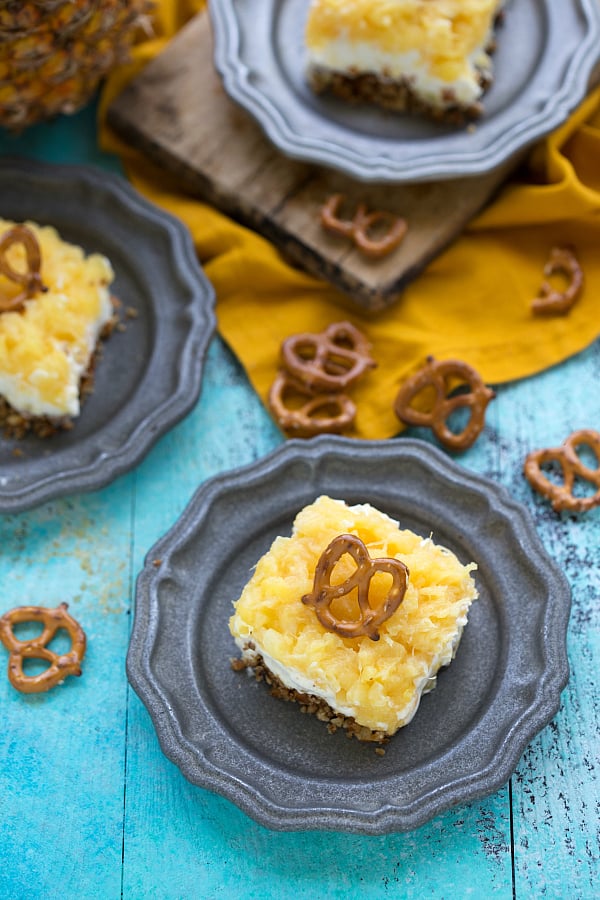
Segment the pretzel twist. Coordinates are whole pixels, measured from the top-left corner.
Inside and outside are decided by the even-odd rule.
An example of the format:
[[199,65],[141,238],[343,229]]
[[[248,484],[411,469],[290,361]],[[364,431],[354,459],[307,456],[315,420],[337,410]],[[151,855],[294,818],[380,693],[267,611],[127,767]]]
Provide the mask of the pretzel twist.
[[376,365],[369,353],[370,344],[357,328],[348,322],[331,323],[322,333],[303,333],[291,336],[283,342],[281,350],[283,364],[287,370],[314,391],[344,390],[370,368]]
[[[451,360],[436,361],[433,357],[429,356],[424,367],[407,380],[402,386],[395,400],[394,407],[397,417],[405,424],[429,427],[441,443],[454,450],[465,450],[473,444],[484,426],[485,412],[488,404],[495,396],[495,392],[487,387],[475,369],[463,361]],[[458,433],[453,432],[447,425],[447,420],[451,414],[461,407],[467,407],[470,411],[469,419],[464,429]],[[427,411],[418,410],[411,405],[415,397],[426,388],[433,388],[435,395],[433,407]],[[457,378],[471,389],[467,393],[462,393],[451,396],[450,381]]]
[[[0,273],[10,280],[23,286],[23,290],[13,298],[0,295],[0,312],[17,311],[21,309],[25,301],[33,297],[38,293],[47,291],[47,287],[43,284],[40,273],[41,267],[41,249],[35,234],[31,229],[24,225],[16,225],[3,234],[0,240]],[[19,271],[10,264],[7,258],[7,252],[14,244],[21,244],[24,248],[27,267],[25,271]]]
[[550,256],[544,268],[544,276],[549,277],[556,274],[564,274],[569,282],[564,291],[556,290],[546,279],[542,282],[538,295],[532,302],[531,307],[533,313],[537,315],[549,316],[567,314],[575,303],[581,293],[584,283],[583,271],[573,249],[569,247],[556,247],[551,250]]
[[[343,534],[334,538],[322,554],[316,566],[312,591],[302,597],[302,602],[315,610],[318,619],[325,628],[344,637],[354,638],[365,635],[375,642],[380,639],[378,627],[390,618],[403,600],[408,585],[409,571],[405,564],[394,558],[371,558],[365,545],[361,539],[351,534]],[[333,614],[330,607],[333,601],[351,593],[356,588],[358,592],[359,618],[354,621],[339,619]],[[376,609],[370,606],[369,591],[371,580],[379,571],[392,576],[392,585],[382,605]],[[339,584],[331,585],[331,577],[335,566],[344,554],[349,554],[356,564],[356,569],[352,575]]]
[[[356,406],[347,395],[340,393],[317,393],[287,372],[279,370],[270,389],[268,399],[269,405],[279,426],[296,437],[308,437],[323,433],[339,433],[352,424],[356,414]],[[294,394],[308,398],[306,402],[299,407],[289,406],[286,401]]]
[[[8,667],[8,678],[13,687],[24,693],[37,693],[47,691],[64,680],[67,675],[81,675],[81,662],[85,653],[86,643],[85,634],[78,623],[67,612],[68,604],[62,602],[57,608],[53,609],[36,606],[26,606],[13,609],[0,617],[0,640],[10,652]],[[12,626],[29,621],[41,622],[44,626],[42,633],[37,637],[23,641],[16,638]],[[57,654],[46,646],[60,628],[66,630],[71,639],[71,650],[65,654]],[[50,663],[49,667],[36,676],[26,676],[23,670],[23,659],[40,659]]]
[[[343,194],[339,193],[330,196],[321,209],[320,217],[323,227],[332,232],[340,234],[352,240],[358,249],[366,255],[377,258],[387,255],[401,243],[408,229],[407,221],[387,210],[375,210],[368,213],[366,203],[358,203],[353,219],[343,219],[338,216],[340,206],[345,199]],[[370,237],[369,232],[377,225],[383,225],[386,229],[379,238]]]
[[[600,504],[600,433],[591,429],[582,429],[574,432],[566,438],[562,445],[557,448],[542,449],[528,453],[524,465],[524,473],[531,486],[544,497],[550,500],[554,510],[558,512],[565,510],[576,512],[585,512]],[[563,484],[551,482],[544,474],[541,467],[555,462],[562,468]],[[573,493],[576,477],[584,480],[597,488],[594,494],[586,497],[576,497]],[[595,455],[597,466],[593,470],[583,463],[577,453],[577,448],[583,445],[588,446]]]

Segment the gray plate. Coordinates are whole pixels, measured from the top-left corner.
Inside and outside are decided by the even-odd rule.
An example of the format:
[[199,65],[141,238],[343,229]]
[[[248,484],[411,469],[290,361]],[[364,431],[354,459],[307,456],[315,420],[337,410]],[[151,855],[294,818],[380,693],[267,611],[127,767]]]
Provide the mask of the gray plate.
[[495,57],[495,82],[485,98],[485,113],[474,131],[439,126],[417,117],[400,116],[364,107],[353,107],[331,98],[314,96],[305,82],[303,36],[309,0],[215,0],[209,5],[215,34],[215,63],[229,95],[255,117],[273,143],[289,157],[329,166],[365,182],[403,182],[450,178],[489,172],[564,121],[585,94],[592,69],[600,57],[600,8],[596,0],[509,0],[505,23],[498,31],[498,45]]
[[[158,438],[191,410],[199,395],[205,350],[215,327],[213,290],[198,264],[191,238],[182,223],[143,199],[123,179],[95,169],[71,166],[50,166],[31,161],[3,160],[0,166],[0,216],[20,221],[27,219],[55,226],[65,239],[109,257],[117,274],[111,288],[125,307],[134,307],[139,316],[128,321],[125,333],[114,333],[105,345],[102,359],[97,367],[94,392],[86,400],[72,430],[45,440],[32,437],[16,442],[0,437],[0,512],[15,512],[68,493],[98,489],[138,463]],[[23,455],[13,454],[17,446]]]
[[[199,489],[175,526],[151,549],[137,583],[135,618],[127,660],[128,678],[150,712],[164,753],[175,762],[190,781],[226,796],[263,825],[280,830],[326,829],[375,834],[415,828],[448,807],[494,791],[508,780],[529,740],[555,715],[568,675],[565,642],[571,595],[565,577],[543,550],[527,511],[496,484],[463,469],[430,444],[406,438],[383,442],[357,442],[346,438],[324,437],[305,442],[291,441],[257,464],[214,478]],[[390,740],[384,758],[375,754],[373,745],[347,739],[343,733],[329,734],[324,724],[300,713],[298,706],[270,698],[266,686],[231,670],[229,660],[238,654],[227,628],[233,605],[255,564],[277,534],[289,535],[296,512],[323,492],[351,503],[369,502],[417,532],[451,548],[464,561],[477,560],[480,597],[474,604],[456,659],[439,677],[437,689],[425,697],[414,720]]]

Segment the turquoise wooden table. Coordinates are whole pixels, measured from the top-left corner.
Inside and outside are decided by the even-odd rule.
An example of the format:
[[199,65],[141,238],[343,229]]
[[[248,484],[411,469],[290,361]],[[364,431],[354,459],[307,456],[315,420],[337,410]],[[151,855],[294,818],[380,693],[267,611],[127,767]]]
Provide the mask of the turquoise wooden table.
[[[575,428],[600,426],[600,343],[542,375],[500,387],[483,436],[460,460],[465,467],[502,482],[532,513],[543,544],[567,574],[574,595],[568,640],[571,675],[557,718],[530,743],[509,783],[491,797],[450,810],[414,832],[372,837],[330,833],[273,833],[256,824],[227,800],[191,785],[162,754],[148,713],[127,683],[125,668],[135,579],[147,549],[172,525],[197,487],[212,475],[264,456],[283,441],[237,363],[217,335],[210,345],[200,400],[190,415],[160,440],[139,467],[99,492],[60,499],[23,514],[0,516],[0,579],[3,611],[22,604],[56,605],[65,600],[89,634],[84,676],[45,695],[20,695],[0,676],[1,729],[0,734],[0,898],[261,898],[501,898],[590,898],[598,896],[600,775],[597,682],[600,620],[600,508],[582,517],[559,517],[533,495],[520,470],[533,434],[537,446],[556,446]],[[118,171],[118,163],[97,151],[93,108],[73,118],[34,128],[21,138],[0,137],[0,152],[64,162],[83,162]],[[8,654],[0,647],[2,669]]]

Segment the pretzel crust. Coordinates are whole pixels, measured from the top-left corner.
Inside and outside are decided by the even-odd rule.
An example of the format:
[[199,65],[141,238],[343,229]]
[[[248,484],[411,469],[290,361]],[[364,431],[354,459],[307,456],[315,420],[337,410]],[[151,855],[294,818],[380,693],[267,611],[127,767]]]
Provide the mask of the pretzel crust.
[[[0,639],[10,652],[8,667],[8,678],[14,688],[24,693],[37,693],[47,691],[64,680],[67,675],[81,675],[81,662],[84,656],[86,647],[86,637],[81,627],[67,611],[68,603],[62,603],[54,609],[37,606],[26,606],[14,608],[0,617]],[[35,638],[22,641],[14,636],[13,625],[30,621],[41,622],[44,627],[42,633]],[[71,650],[66,654],[57,654],[46,646],[60,628],[66,630],[71,639]],[[50,663],[49,667],[36,676],[27,676],[23,670],[23,659],[41,659]]]
[[[573,512],[584,512],[600,505],[600,433],[591,429],[582,429],[574,432],[566,438],[560,447],[537,450],[527,454],[524,465],[524,473],[531,486],[540,494],[551,501],[553,509],[558,512],[565,510]],[[563,484],[557,484],[549,480],[541,469],[542,465],[553,462],[558,463],[563,471]],[[593,484],[597,489],[593,495],[582,497],[574,497],[573,490],[576,477]],[[577,448],[583,445],[588,446],[594,454],[598,464],[595,469],[591,469],[582,462],[577,453]]]
[[[352,638],[366,635],[373,641],[379,640],[379,626],[390,618],[403,600],[408,585],[409,571],[405,564],[394,558],[371,558],[363,541],[355,535],[341,534],[333,539],[322,554],[316,566],[312,591],[302,597],[302,603],[315,609],[318,620],[325,628],[344,637]],[[356,587],[358,591],[358,602],[361,616],[355,621],[339,619],[331,612],[331,603],[336,599],[351,593]],[[392,576],[392,585],[384,602],[379,609],[373,609],[369,602],[369,588],[372,577],[378,572],[384,572]],[[344,554],[349,554],[356,563],[356,571],[342,583],[331,585],[331,575],[336,564]]]
[[[344,219],[339,217],[339,208],[345,199],[345,195],[338,193],[330,196],[321,209],[320,216],[322,227],[334,233],[340,234],[352,240],[357,248],[364,254],[373,258],[379,258],[388,254],[400,244],[406,235],[408,228],[406,220],[389,211],[383,210],[375,210],[368,212],[365,202],[358,203],[353,219]],[[379,238],[370,237],[369,232],[378,224],[387,228]]]
[[[3,234],[0,238],[0,273],[10,280],[23,286],[23,290],[17,295],[13,297],[7,297],[0,294],[0,313],[10,311],[19,311],[23,306],[26,300],[32,298],[38,293],[47,291],[47,287],[43,284],[40,273],[41,267],[41,250],[36,236],[32,230],[25,225],[15,225]],[[25,250],[27,267],[26,271],[22,272],[17,270],[11,265],[6,257],[7,250],[14,244],[22,244]]]
[[[486,386],[480,376],[474,368],[465,362],[452,359],[437,361],[429,355],[425,365],[402,385],[394,403],[394,409],[398,418],[405,424],[429,427],[441,443],[451,449],[459,451],[469,448],[476,440],[484,426],[485,412],[488,404],[495,396],[495,392]],[[450,415],[461,406],[471,409],[468,423],[460,433],[453,432],[446,423]],[[426,412],[415,409],[411,404],[417,394],[431,386],[435,393],[435,401],[432,409]],[[458,379],[469,386],[471,391],[450,396],[449,381],[454,378]]]
[[557,291],[546,279],[542,282],[538,294],[531,304],[533,314],[543,316],[566,315],[574,305],[581,293],[584,283],[583,271],[573,248],[569,247],[554,247],[544,268],[544,274],[547,278],[555,274],[564,274],[569,282],[564,291]]

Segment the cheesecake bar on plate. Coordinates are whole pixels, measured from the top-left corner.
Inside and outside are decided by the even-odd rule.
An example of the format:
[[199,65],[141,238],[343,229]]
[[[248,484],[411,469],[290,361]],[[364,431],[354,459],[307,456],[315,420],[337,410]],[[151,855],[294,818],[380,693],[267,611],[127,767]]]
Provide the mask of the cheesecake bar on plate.
[[310,85],[318,93],[329,91],[349,102],[367,102],[400,112],[418,112],[440,121],[458,123],[477,118],[482,112],[481,97],[492,82],[492,53],[494,46],[494,29],[504,0],[312,0],[306,27],[307,74]]
[[299,702],[302,711],[316,714],[333,731],[341,727],[360,740],[383,742],[413,719],[423,694],[435,688],[437,671],[453,661],[471,604],[478,593],[472,576],[475,563],[462,564],[450,550],[399,526],[397,522],[368,504],[350,505],[324,495],[297,514],[291,537],[279,536],[258,563],[235,606],[229,627],[242,656],[232,662],[235,669],[245,669],[268,682],[275,697]]
[[109,259],[97,253],[86,256],[81,248],[63,240],[54,228],[30,222],[20,224],[0,219],[0,427],[9,437],[21,437],[30,430],[43,438],[70,425],[80,412],[82,392],[90,381],[95,357],[102,337],[109,333],[115,321],[114,302],[109,289],[114,275]]

